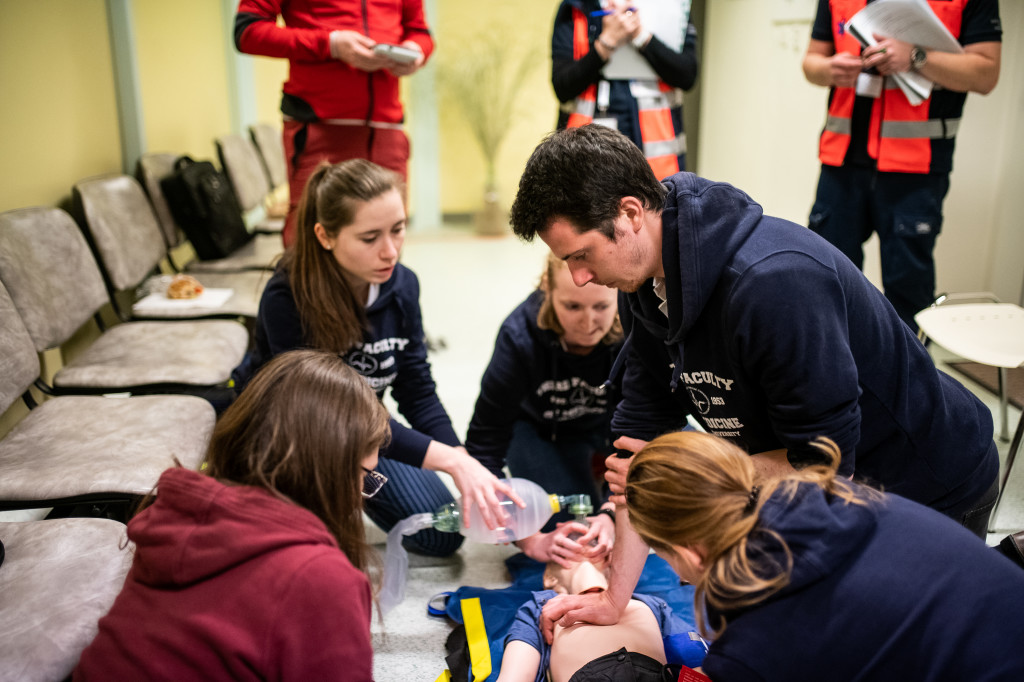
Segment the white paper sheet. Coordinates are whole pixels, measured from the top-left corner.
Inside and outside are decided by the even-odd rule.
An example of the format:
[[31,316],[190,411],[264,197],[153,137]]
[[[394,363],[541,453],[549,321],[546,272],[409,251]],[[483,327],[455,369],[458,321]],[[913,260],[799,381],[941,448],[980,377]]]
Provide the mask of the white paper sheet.
[[[690,0],[633,0],[630,5],[636,8],[640,14],[643,27],[673,50],[680,52],[684,43],[690,8]],[[610,80],[632,80],[636,79],[657,80],[657,74],[643,56],[628,42],[614,51],[603,69],[604,78]]]
[[191,299],[169,299],[165,293],[153,293],[148,295],[134,304],[132,309],[135,314],[149,314],[169,312],[173,311],[204,310],[220,308],[230,299],[234,292],[232,288],[204,288],[203,292],[198,297]]
[[[873,36],[877,34],[885,38],[891,38],[927,49],[961,54],[964,50],[946,27],[933,12],[925,0],[876,0],[854,15],[847,23],[847,30],[865,46],[877,44]],[[912,105],[917,106],[930,96],[933,83],[913,70],[892,76]]]
[[857,13],[848,21],[847,26],[855,26],[858,31],[868,38],[875,34],[888,38],[892,38],[928,49],[961,54],[964,50],[956,39],[934,13],[925,0],[876,0]]

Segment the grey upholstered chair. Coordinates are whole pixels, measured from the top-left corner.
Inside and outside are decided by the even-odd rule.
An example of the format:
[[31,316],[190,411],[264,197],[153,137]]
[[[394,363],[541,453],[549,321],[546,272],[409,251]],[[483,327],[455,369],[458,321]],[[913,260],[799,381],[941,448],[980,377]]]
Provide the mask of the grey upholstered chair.
[[184,466],[197,470],[203,460],[215,420],[214,408],[205,400],[192,396],[161,395],[120,398],[97,396],[56,396],[37,405],[28,390],[41,374],[39,360],[33,341],[5,288],[0,283],[0,412],[5,412],[21,397],[30,409],[0,442],[0,510],[56,507],[63,516],[66,509],[85,504],[105,515],[124,520],[133,504],[153,489],[161,472],[174,465],[176,459]]
[[279,233],[283,230],[284,218],[271,218],[266,215],[265,203],[272,189],[258,151],[253,141],[249,138],[239,134],[228,134],[216,138],[215,142],[220,160],[242,210],[247,224],[257,233]]
[[66,519],[0,523],[0,534],[6,553],[0,574],[0,679],[24,682],[52,682],[68,678],[84,650],[97,635],[99,621],[109,610],[122,587],[133,558],[133,546],[125,540],[125,526],[110,519]]
[[[178,155],[171,153],[159,152],[142,154],[137,163],[136,172],[136,178],[145,189],[165,242],[165,248],[169,250],[177,248],[186,241],[186,237],[174,218],[159,181],[173,172]],[[172,266],[178,267],[172,260]]]
[[[248,332],[242,324],[228,320],[121,323],[105,331],[75,358],[68,358],[53,379],[53,389],[60,394],[90,394],[129,391],[136,393],[191,393],[209,396],[227,387],[232,369],[242,360],[248,343]],[[67,213],[55,208],[34,207],[0,213],[0,280],[5,286],[38,351],[62,346],[109,301],[102,276],[81,231]]]
[[[151,276],[158,268],[166,253],[165,241],[153,209],[142,188],[136,180],[126,175],[112,175],[80,181],[73,187],[73,204],[81,226],[87,233],[103,268],[110,295],[116,304],[125,299],[134,300],[135,290],[145,283],[144,290],[159,292],[166,287],[165,277]],[[134,303],[130,311],[121,311],[124,318],[175,319],[240,316],[255,319],[262,291],[270,275],[265,269],[231,273],[205,273],[196,275],[201,284],[210,289],[230,289],[232,293],[226,301],[213,307],[203,305],[203,300],[143,308]]]
[[265,123],[257,123],[249,127],[250,134],[258,150],[271,185],[275,189],[288,183],[287,166],[281,132],[271,124]]
[[[226,258],[206,261],[195,260],[185,263],[179,263],[169,254],[172,266],[190,273],[227,273],[243,271],[272,269],[283,250],[280,234],[257,234],[248,243]],[[171,153],[148,153],[141,155],[136,174],[146,190],[163,234],[168,249],[176,249],[186,242],[182,231],[174,219],[159,181],[174,171],[174,165],[179,156]]]

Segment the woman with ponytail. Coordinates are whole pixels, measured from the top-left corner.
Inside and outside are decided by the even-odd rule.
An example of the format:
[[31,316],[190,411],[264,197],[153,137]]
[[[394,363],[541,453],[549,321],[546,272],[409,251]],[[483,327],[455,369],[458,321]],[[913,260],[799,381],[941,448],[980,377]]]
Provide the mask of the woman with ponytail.
[[643,540],[670,564],[683,580],[695,584],[696,615],[703,635],[714,639],[702,668],[712,680],[1024,680],[1024,652],[1018,639],[1024,628],[1024,573],[948,517],[904,498],[884,494],[835,476],[840,452],[828,439],[815,443],[829,463],[807,467],[780,478],[759,478],[748,455],[729,442],[696,431],[664,435],[647,444],[629,464],[625,493],[629,521]]
[[[478,504],[487,525],[496,525],[501,514],[497,493],[504,493],[521,505],[519,497],[464,450],[437,395],[428,360],[419,304],[419,283],[415,274],[398,262],[405,236],[406,218],[400,178],[391,171],[359,158],[334,165],[322,164],[310,178],[300,202],[296,243],[286,251],[261,298],[252,351],[233,376],[240,390],[256,370],[279,353],[298,348],[313,348],[341,354],[365,379],[381,399],[388,388],[409,427],[391,418],[390,444],[381,451],[379,470],[390,482],[365,508],[369,518],[386,531],[408,515],[433,511],[454,498],[434,470],[449,472],[467,504]],[[458,550],[463,536],[426,529],[403,540],[407,550],[444,557]]]

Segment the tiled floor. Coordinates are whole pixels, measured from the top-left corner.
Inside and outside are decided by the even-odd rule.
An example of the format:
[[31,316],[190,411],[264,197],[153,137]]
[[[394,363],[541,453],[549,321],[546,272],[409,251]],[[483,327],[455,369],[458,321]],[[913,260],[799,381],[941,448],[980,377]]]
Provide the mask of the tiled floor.
[[[477,238],[466,231],[446,230],[423,234],[412,234],[407,242],[402,261],[418,273],[421,283],[423,317],[428,336],[445,341],[446,348],[430,355],[439,394],[453,420],[457,432],[464,434],[471,415],[480,377],[488,361],[498,326],[510,310],[535,286],[546,253],[543,243],[525,244],[511,236],[500,238]],[[444,668],[444,643],[450,629],[446,622],[426,615],[426,604],[432,595],[464,585],[501,588],[509,584],[502,561],[512,553],[512,548],[466,544],[455,558],[443,560],[411,556],[406,599],[381,622],[373,622],[376,679],[385,682],[399,680],[434,681]],[[1024,529],[1024,471],[1018,465],[998,515],[1000,529]],[[996,412],[999,401],[985,390],[955,373]],[[382,543],[384,535],[370,525],[370,541]],[[1020,412],[1010,407],[1011,434]],[[990,535],[990,543],[1006,535],[1005,531]],[[939,349],[934,353],[939,361],[949,356]],[[1002,457],[1010,444],[999,443]]]

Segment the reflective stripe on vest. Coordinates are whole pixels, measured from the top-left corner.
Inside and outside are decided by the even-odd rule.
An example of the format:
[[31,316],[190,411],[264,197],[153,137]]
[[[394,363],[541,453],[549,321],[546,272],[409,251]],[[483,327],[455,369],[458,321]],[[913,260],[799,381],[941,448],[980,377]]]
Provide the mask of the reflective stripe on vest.
[[[891,78],[886,78],[882,94],[872,105],[867,144],[868,155],[876,160],[878,171],[893,172],[927,173],[931,170],[932,156],[931,140],[954,139],[959,126],[959,118],[929,118],[931,98],[914,107]],[[824,165],[842,166],[850,143],[851,119],[855,98],[855,88],[833,88],[828,114],[819,142],[819,159]],[[861,54],[861,46],[845,28],[846,21],[866,5],[866,0],[833,0],[831,7],[835,53]],[[959,37],[963,8],[968,0],[929,0],[929,6],[955,37]]]
[[[639,112],[639,126],[643,151],[658,180],[679,172],[679,155],[685,153],[685,136],[681,134],[677,136],[671,116],[671,107],[682,105],[682,93],[659,80],[656,91],[653,87],[637,84],[640,94],[634,94],[637,100]],[[597,85],[591,85],[577,97],[567,122],[569,128],[582,126],[592,122],[596,113]],[[575,60],[583,58],[589,51],[589,29],[586,13],[574,7],[573,12],[574,31],[573,54]]]
[[[596,109],[596,100],[597,88],[595,83],[585,89],[575,100],[575,107],[568,119],[567,128],[579,127],[592,122]],[[589,51],[588,26],[587,14],[574,7],[573,12],[574,31],[573,40],[573,56],[574,60],[582,59]]]
[[[934,139],[954,139],[959,127],[961,118],[952,119],[931,119],[915,121],[882,121],[880,133],[880,138],[905,139],[919,138]],[[852,119],[829,115],[825,124],[825,131],[842,135],[851,135]]]

